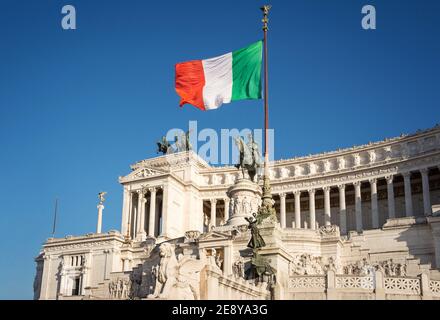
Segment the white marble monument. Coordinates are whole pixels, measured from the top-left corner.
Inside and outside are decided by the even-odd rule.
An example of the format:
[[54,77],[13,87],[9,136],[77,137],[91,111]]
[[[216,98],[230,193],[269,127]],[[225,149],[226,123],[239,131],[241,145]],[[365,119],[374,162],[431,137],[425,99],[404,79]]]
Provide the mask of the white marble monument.
[[[261,185],[243,179],[236,167],[212,167],[191,151],[143,160],[131,166],[132,172],[119,179],[123,189],[123,203],[120,231],[102,232],[100,219],[96,233],[47,240],[36,260],[36,274],[34,284],[35,299],[328,299],[440,299],[440,126],[431,129],[361,146],[316,155],[276,161],[270,164],[270,176],[278,223],[261,226],[260,232],[266,243],[260,254],[268,259],[276,274],[276,284],[271,287],[267,282],[249,279],[251,251],[247,246],[250,236],[245,218],[257,210],[261,200]],[[102,218],[102,207],[97,214]]]

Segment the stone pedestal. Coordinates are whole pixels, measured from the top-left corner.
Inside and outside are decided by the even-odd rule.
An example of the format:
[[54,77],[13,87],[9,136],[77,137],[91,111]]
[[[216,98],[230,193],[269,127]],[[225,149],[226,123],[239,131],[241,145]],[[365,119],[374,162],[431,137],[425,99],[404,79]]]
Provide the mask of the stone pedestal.
[[292,258],[284,246],[281,238],[282,230],[278,223],[262,223],[259,227],[260,233],[265,241],[266,245],[265,247],[259,249],[259,254],[265,258],[276,272],[276,283],[274,293],[274,299],[277,300],[284,299],[284,293],[287,292],[289,272],[289,263],[292,259]]
[[262,193],[261,189],[259,185],[247,179],[238,179],[234,185],[228,190],[228,195],[230,199],[230,217],[226,224],[226,225],[231,226],[236,226],[248,224],[244,217],[252,217],[253,213],[257,213],[259,207],[261,203],[261,199]]

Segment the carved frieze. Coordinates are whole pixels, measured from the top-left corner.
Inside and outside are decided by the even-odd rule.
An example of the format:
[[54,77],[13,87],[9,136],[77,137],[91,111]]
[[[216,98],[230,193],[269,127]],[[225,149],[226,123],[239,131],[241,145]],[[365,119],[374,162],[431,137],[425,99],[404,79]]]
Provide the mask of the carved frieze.
[[74,249],[93,248],[98,247],[115,246],[119,246],[118,242],[112,241],[95,241],[93,242],[79,242],[77,243],[60,245],[47,247],[46,246],[45,251],[61,251]]
[[339,264],[334,257],[327,257],[315,256],[305,253],[304,254],[296,255],[290,263],[289,270],[290,275],[324,275],[327,271],[332,270],[336,272],[339,268],[338,266]]

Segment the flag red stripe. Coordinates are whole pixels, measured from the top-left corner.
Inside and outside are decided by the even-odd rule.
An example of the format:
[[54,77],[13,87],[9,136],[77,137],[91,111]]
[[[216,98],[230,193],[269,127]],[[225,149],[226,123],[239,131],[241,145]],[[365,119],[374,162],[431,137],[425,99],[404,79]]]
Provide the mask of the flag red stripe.
[[205,79],[202,61],[200,60],[195,60],[176,64],[175,69],[175,89],[177,93],[181,98],[180,103],[180,107],[187,103],[195,106],[202,110],[205,110],[203,99],[203,88],[205,84]]

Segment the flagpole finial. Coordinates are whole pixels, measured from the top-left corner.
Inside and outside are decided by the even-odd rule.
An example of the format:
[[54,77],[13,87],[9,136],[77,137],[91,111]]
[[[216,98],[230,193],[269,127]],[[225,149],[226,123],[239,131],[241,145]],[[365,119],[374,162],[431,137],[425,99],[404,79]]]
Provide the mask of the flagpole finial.
[[268,23],[269,19],[267,18],[269,11],[270,10],[272,6],[270,5],[265,5],[260,8],[262,10],[263,14],[263,20],[262,18],[263,26],[263,31],[267,31],[268,29]]

